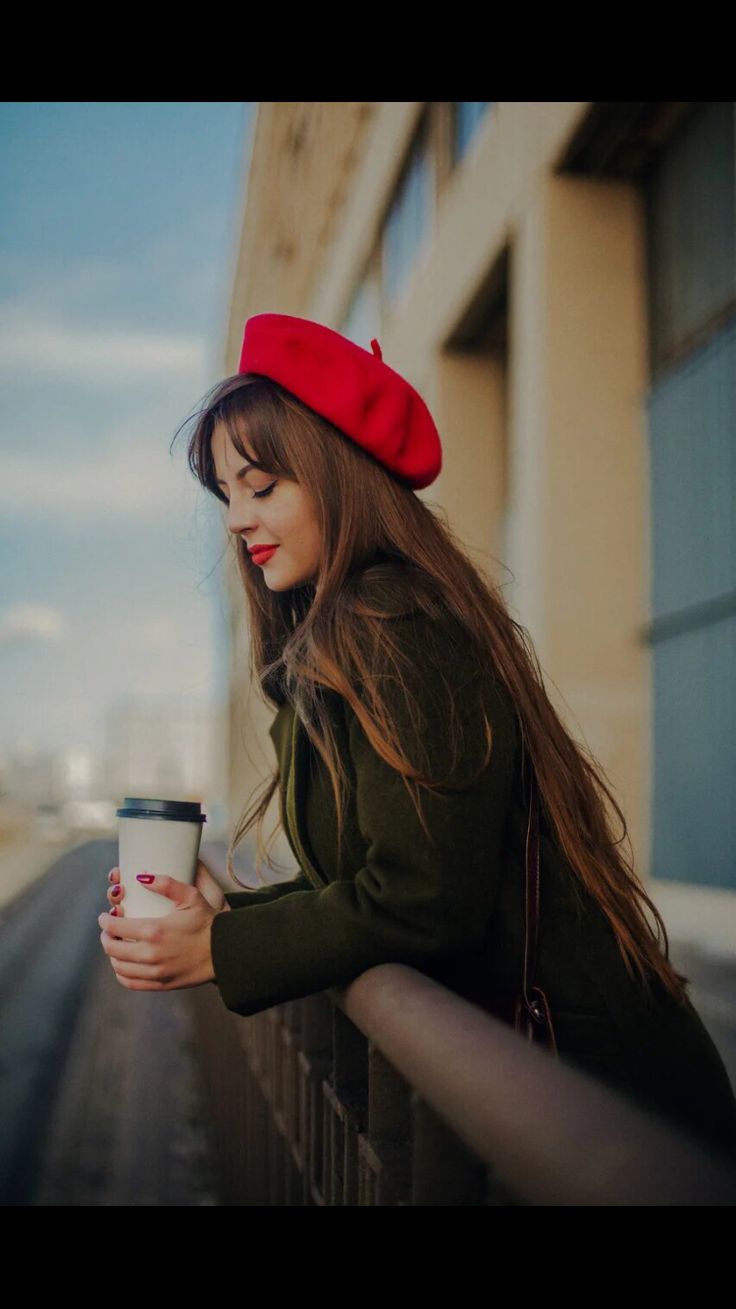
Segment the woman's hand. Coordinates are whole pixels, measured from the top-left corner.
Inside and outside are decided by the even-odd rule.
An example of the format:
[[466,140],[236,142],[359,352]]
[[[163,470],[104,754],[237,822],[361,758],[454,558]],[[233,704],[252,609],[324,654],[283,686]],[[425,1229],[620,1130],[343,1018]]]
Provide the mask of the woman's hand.
[[[110,872],[111,887],[107,896],[116,906],[114,913],[102,913],[97,920],[101,928],[101,943],[120,984],[132,990],[167,990],[189,987],[215,980],[211,952],[211,924],[218,910],[195,886],[188,886],[171,877],[156,875],[146,889],[172,899],[172,912],[161,918],[131,918],[126,920],[124,930],[118,920],[125,915],[117,904],[125,892],[119,885],[119,867]],[[113,895],[117,886],[119,895]]]
[[195,877],[194,885],[215,910],[230,910],[230,906],[225,900],[223,891],[218,883],[201,860],[199,860]]
[[[229,911],[231,907],[224,898],[224,893],[202,860],[198,860],[194,885],[213,908],[217,910]],[[108,873],[108,880],[111,884],[107,892],[107,899],[110,904],[117,907],[117,917],[125,916],[121,905],[125,895],[125,888],[120,885],[120,870],[117,865]]]

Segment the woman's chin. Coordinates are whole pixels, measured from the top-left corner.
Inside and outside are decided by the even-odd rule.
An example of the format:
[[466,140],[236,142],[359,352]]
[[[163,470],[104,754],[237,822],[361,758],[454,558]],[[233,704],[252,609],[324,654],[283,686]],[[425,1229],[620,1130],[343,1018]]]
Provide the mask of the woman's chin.
[[284,591],[293,589],[301,584],[298,574],[290,573],[288,569],[276,567],[272,569],[267,566],[263,570],[264,582],[269,589],[273,591]]

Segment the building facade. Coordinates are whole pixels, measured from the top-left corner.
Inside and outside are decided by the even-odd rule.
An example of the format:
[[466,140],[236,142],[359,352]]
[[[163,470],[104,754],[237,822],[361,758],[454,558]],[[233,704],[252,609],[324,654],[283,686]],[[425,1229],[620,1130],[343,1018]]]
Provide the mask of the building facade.
[[[444,468],[436,483],[418,494],[444,511],[478,564],[501,582],[511,613],[531,634],[550,697],[571,731],[599,760],[626,816],[636,864],[674,936],[736,954],[736,604],[736,288],[734,104],[730,102],[444,102],[264,103],[258,104],[232,292],[223,373],[236,372],[245,318],[270,310],[301,315],[333,326],[365,347],[378,336],[385,361],[407,377],[425,397],[443,438]],[[272,713],[248,685],[244,607],[236,570],[231,566],[229,813],[231,827],[274,760],[266,731]],[[282,841],[279,858],[290,868],[290,854]]]

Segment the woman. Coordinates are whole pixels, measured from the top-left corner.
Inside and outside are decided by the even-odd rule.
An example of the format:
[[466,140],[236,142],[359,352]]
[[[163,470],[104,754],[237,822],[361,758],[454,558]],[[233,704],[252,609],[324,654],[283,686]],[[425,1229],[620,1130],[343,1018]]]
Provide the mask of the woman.
[[[112,870],[111,914],[101,914],[102,943],[120,983],[131,990],[163,990],[215,981],[226,1007],[243,1016],[347,982],[382,962],[405,962],[488,1010],[508,1018],[524,972],[525,855],[532,781],[539,800],[541,915],[535,979],[550,1006],[558,1052],[736,1159],[736,1101],[722,1060],[686,994],[687,981],[670,963],[665,925],[621,848],[627,825],[593,758],[571,737],[550,703],[528,635],[509,615],[498,587],[479,573],[448,526],[415,492],[438,476],[442,456],[438,432],[420,395],[382,361],[377,340],[368,353],[331,329],[289,315],[263,314],[247,321],[238,373],[213,388],[198,416],[187,451],[193,473],[225,506],[245,592],[254,676],[277,711],[270,730],[279,766],[252,811],[244,815],[227,855],[232,878],[232,849],[255,824],[260,877],[263,818],[278,786],[280,817],[300,869],[294,880],[224,895],[200,862],[194,888],[165,877],[147,878],[151,890],[169,896],[176,911],[162,919],[127,920],[124,940],[115,932],[123,894],[117,869]],[[622,824],[623,837],[612,835],[606,799]]]

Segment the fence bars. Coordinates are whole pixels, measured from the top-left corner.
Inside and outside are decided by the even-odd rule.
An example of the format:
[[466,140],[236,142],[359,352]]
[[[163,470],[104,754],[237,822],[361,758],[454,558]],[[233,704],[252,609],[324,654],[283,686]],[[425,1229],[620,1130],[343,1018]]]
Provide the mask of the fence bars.
[[350,985],[242,1018],[224,1008],[215,984],[189,990],[209,1110],[212,1144],[223,1204],[269,1206],[504,1206],[524,1204],[733,1204],[736,1199],[736,1175],[719,1160],[569,1064],[528,1045],[504,1025],[412,968],[394,964],[371,969]]

